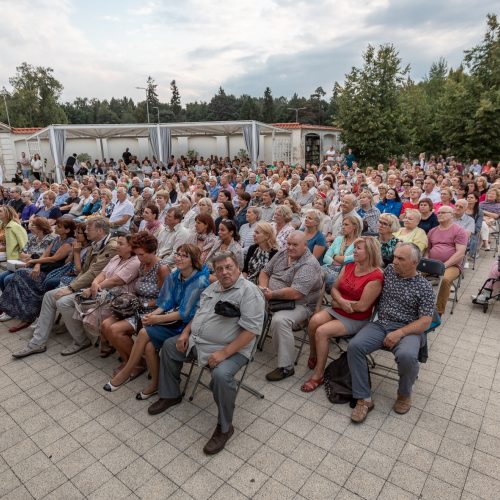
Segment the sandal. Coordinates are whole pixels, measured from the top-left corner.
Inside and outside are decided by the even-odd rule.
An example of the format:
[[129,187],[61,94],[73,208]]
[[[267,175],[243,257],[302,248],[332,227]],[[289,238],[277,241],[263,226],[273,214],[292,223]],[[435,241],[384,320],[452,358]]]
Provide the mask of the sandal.
[[300,387],[301,391],[304,392],[309,393],[307,392],[312,392],[318,388],[318,387],[324,383],[324,379],[323,376],[320,380],[311,378]]
[[116,352],[116,349],[112,346],[107,347],[109,348],[102,348],[104,347],[101,343],[101,347],[99,355],[102,358],[106,358],[110,356]]
[[317,357],[315,356],[309,356],[308,360],[307,365],[309,369],[314,369],[317,363]]

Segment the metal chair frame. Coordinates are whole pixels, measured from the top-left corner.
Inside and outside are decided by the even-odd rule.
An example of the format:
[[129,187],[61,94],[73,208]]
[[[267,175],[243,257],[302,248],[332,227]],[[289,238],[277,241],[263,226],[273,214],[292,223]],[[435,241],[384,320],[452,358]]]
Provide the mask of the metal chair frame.
[[[242,373],[239,379],[235,378],[237,385],[236,397],[238,395],[240,388],[245,390],[259,399],[263,399],[264,395],[255,389],[243,382],[249,365],[254,359],[259,339],[255,339],[254,345],[250,357],[242,368]],[[199,373],[189,397],[189,401],[193,400],[196,391],[199,385],[209,390],[210,389],[209,385],[202,381],[202,376],[206,369],[209,369],[208,364],[200,367]],[[187,388],[195,366],[199,366],[196,358],[190,361],[190,367],[189,371],[186,375],[186,379],[182,393],[183,397],[186,394]]]

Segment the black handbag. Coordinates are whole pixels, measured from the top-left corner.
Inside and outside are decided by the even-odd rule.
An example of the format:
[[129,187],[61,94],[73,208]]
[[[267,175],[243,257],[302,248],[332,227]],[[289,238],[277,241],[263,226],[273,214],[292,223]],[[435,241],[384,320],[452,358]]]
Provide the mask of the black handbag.
[[268,301],[268,310],[273,313],[285,310],[291,310],[295,309],[295,300],[284,300],[274,299],[276,300],[272,300]]

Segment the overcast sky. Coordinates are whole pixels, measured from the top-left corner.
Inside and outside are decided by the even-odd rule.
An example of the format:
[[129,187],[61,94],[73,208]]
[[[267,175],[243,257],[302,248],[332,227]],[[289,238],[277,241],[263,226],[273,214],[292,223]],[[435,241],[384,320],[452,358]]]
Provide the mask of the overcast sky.
[[196,100],[209,100],[221,85],[229,93],[261,96],[266,86],[270,86],[274,96],[291,96],[293,91],[308,97],[320,84],[330,97],[335,80],[342,80],[351,67],[361,65],[361,54],[368,44],[394,43],[404,63],[411,65],[413,78],[418,81],[426,74],[432,62],[443,56],[450,66],[457,66],[462,59],[463,51],[481,41],[486,28],[486,13],[498,11],[498,1],[482,0],[165,0],[0,0],[0,85],[9,88],[8,77],[15,75],[15,67],[24,61],[34,65],[50,66],[64,86],[63,100],[71,100],[78,96],[104,98],[128,96],[136,100],[143,100],[143,91],[134,88],[144,85],[149,74],[157,81],[160,100],[170,100],[169,83],[173,78],[177,81],[183,103]]

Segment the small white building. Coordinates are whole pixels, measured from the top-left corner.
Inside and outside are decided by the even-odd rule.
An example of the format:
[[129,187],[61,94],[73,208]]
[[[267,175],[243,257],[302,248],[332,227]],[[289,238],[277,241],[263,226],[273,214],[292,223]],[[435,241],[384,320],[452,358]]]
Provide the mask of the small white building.
[[332,126],[312,125],[293,122],[291,123],[274,123],[273,126],[291,131],[291,163],[299,163],[303,165],[307,163],[318,165],[320,161],[322,161],[326,151],[332,146],[338,152],[343,146],[340,139],[341,129]]

